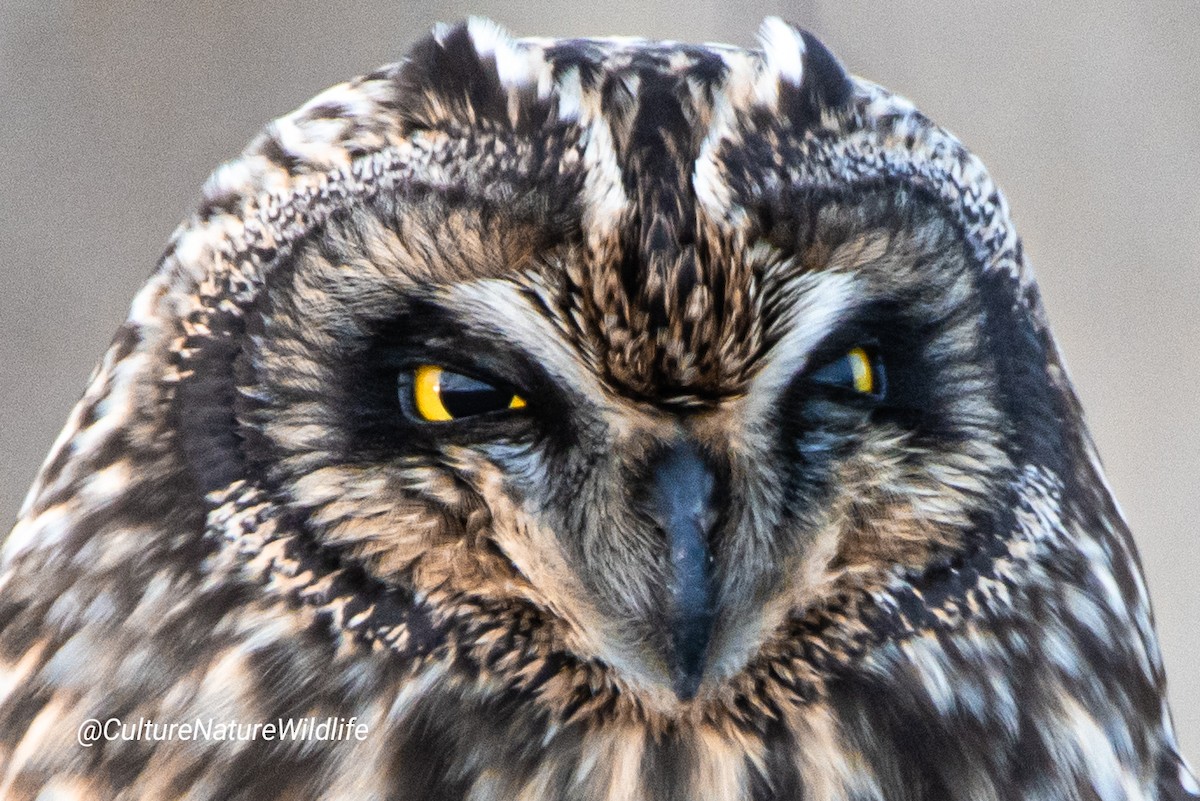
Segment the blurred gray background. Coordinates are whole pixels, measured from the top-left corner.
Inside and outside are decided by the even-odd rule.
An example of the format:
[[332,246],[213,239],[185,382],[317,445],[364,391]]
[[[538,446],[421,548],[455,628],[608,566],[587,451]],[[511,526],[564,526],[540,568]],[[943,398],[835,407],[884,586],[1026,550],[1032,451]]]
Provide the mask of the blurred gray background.
[[810,28],[854,71],[902,93],[959,136],[987,163],[1007,195],[1041,281],[1047,305],[1114,486],[1140,544],[1166,658],[1176,721],[1185,753],[1200,761],[1200,534],[1200,326],[1194,312],[1200,292],[1200,6],[1193,0],[977,3],[728,2],[485,0],[401,4],[369,0],[271,5],[243,0],[188,4],[119,0],[106,3],[0,0],[0,520],[11,522],[35,471],[175,225],[196,204],[200,185],[212,167],[236,155],[265,121],[287,112],[323,88],[395,59],[436,21],[487,14],[520,35],[630,35],[751,45],[762,16],[775,13]]

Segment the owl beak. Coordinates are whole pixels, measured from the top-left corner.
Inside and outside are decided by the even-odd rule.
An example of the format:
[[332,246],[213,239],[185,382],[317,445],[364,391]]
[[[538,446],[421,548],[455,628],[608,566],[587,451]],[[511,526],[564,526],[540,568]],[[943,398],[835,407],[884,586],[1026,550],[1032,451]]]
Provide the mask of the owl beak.
[[651,515],[665,536],[669,547],[670,561],[667,598],[667,614],[670,630],[670,652],[668,656],[674,692],[680,700],[688,700],[695,696],[703,677],[708,646],[714,623],[712,575],[712,561],[708,537],[715,515],[713,507],[714,474],[694,445],[685,443],[672,447],[656,465],[652,473],[653,491]]

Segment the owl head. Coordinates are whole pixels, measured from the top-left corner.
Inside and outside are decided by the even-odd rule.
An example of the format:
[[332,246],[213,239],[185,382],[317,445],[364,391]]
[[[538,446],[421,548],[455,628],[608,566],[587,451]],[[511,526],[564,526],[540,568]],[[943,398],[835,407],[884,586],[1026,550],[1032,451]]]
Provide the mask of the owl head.
[[[198,214],[178,232],[156,276],[139,297],[103,372],[108,419],[162,468],[137,498],[161,499],[166,515],[202,517],[209,537],[232,544],[271,589],[326,608],[332,625],[413,655],[454,647],[482,684],[491,676],[542,688],[569,663],[597,698],[602,686],[648,710],[671,711],[734,700],[755,682],[776,682],[796,695],[877,643],[971,615],[1028,578],[1023,571],[1043,540],[1116,520],[1004,201],[979,161],[901,98],[849,74],[814,37],[777,20],[765,22],[759,50],[622,40],[516,40],[483,20],[437,30],[398,64],[330,90],[268,127],[240,158],[213,174]],[[185,515],[167,498],[192,497]]]

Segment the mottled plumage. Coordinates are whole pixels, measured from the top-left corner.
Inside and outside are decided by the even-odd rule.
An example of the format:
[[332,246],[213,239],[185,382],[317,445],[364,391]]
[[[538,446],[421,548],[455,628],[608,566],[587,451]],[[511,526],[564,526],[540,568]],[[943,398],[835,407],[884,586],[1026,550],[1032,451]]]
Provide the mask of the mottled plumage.
[[[1186,799],[1200,794],[1175,745],[1146,589],[1130,536],[1104,480],[1004,201],[979,161],[903,99],[847,73],[811,35],[769,19],[758,51],[630,40],[515,40],[485,21],[438,29],[399,63],[328,91],[277,122],[209,180],[200,211],[177,232],[49,457],[4,548],[0,574],[0,797],[436,799],[858,799]],[[308,716],[354,718],[370,731],[362,740],[75,740],[83,720],[264,722]],[[458,373],[512,404],[443,422],[422,415],[419,366]]]

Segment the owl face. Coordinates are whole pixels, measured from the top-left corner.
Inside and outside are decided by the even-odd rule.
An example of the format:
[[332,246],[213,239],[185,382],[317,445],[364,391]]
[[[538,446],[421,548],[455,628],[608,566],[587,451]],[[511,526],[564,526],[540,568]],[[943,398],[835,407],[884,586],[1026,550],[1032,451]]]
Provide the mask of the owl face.
[[[329,91],[269,126],[238,160],[220,169],[140,296],[48,460],[0,556],[0,783],[16,791],[139,797],[934,799],[1196,798],[1174,738],[1149,606],[1131,540],[1105,485],[1004,202],[977,159],[903,100],[847,74],[812,36],[768,20],[759,50],[621,40],[513,40],[485,22],[437,30],[402,62]],[[157,737],[84,743],[80,721],[193,721],[217,715],[244,723],[329,715],[365,723],[367,739],[174,741]]]
[[[981,253],[960,212],[918,185],[866,176],[851,197],[820,175],[840,145],[822,127],[862,125],[864,96],[817,41],[786,28],[767,28],[776,48],[765,56],[644,44],[479,42],[489,29],[442,33],[401,68],[404,180],[386,191],[362,192],[292,244],[241,320],[247,344],[234,360],[238,474],[260,475],[320,549],[431,600],[473,597],[532,610],[540,638],[611,668],[616,682],[653,704],[670,705],[716,689],[783,638],[786,623],[876,591],[897,575],[936,572],[976,548],[1012,511],[998,500],[1031,450],[1052,455],[1056,438],[1021,421],[1062,418],[1062,399],[1026,367],[1051,358],[1026,309],[1013,301],[1019,278],[980,266]],[[506,74],[518,56],[531,62],[524,79]]]

